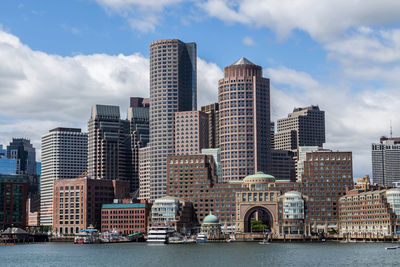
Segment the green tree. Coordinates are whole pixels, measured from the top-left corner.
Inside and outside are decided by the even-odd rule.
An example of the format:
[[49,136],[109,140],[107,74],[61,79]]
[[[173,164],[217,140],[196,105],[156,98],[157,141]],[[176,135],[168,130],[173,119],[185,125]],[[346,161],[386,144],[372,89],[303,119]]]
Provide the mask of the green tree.
[[263,224],[262,221],[255,220],[251,220],[251,231],[254,232],[260,232],[264,231],[267,227],[267,225]]

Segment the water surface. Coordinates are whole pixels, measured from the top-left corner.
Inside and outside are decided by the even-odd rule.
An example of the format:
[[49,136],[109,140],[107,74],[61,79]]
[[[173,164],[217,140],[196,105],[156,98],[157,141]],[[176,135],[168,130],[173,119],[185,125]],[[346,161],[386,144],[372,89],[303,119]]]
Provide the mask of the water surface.
[[105,244],[81,245],[76,245],[68,243],[50,243],[31,245],[0,246],[0,266],[164,266],[205,266],[209,267],[218,266],[400,266],[400,249],[392,250],[385,250],[385,247],[394,245],[389,243],[351,243],[347,244],[330,242],[322,243],[274,243],[267,245],[260,245],[256,243],[237,243],[214,243],[179,245],[149,245],[145,243]]

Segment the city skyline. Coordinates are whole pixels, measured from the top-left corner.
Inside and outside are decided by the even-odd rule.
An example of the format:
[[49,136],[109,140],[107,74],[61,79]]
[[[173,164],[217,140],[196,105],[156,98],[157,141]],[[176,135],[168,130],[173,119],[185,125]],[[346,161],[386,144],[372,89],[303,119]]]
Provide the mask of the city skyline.
[[[249,0],[232,6],[223,1],[199,1],[198,5],[179,1],[164,2],[156,8],[153,1],[148,1],[147,6],[141,6],[135,1],[118,1],[121,6],[114,6],[110,0],[60,2],[57,7],[45,1],[40,6],[24,1],[5,1],[1,13],[0,44],[1,93],[0,142],[5,145],[14,137],[26,137],[32,140],[40,158],[40,136],[55,127],[75,127],[84,129],[91,105],[98,104],[120,105],[123,119],[131,96],[149,97],[149,69],[148,48],[151,41],[167,38],[178,38],[185,42],[194,41],[198,46],[198,107],[215,102],[217,98],[217,81],[223,77],[222,68],[231,64],[238,58],[243,56],[262,67],[266,77],[271,79],[271,121],[286,117],[295,107],[318,105],[326,112],[326,148],[353,151],[355,177],[371,172],[370,144],[383,135],[389,135],[389,123],[391,119],[395,137],[400,121],[394,115],[398,103],[396,89],[400,83],[395,76],[398,65],[398,22],[396,14],[400,7],[394,0],[382,3],[366,2],[363,9],[356,8],[355,4],[339,1],[334,5],[325,3],[320,13],[305,19],[296,19],[308,15],[293,15],[291,7],[283,8],[285,3],[259,6],[261,11],[268,11],[271,15],[270,23],[248,7]],[[130,10],[125,15],[120,11],[126,7],[130,9],[141,8],[148,10],[146,18],[156,17],[156,21],[147,21]],[[77,10],[72,22],[59,12],[65,7],[64,11]],[[339,25],[332,23],[340,16],[347,17],[346,23]],[[312,2],[298,4],[310,11],[310,4],[320,5]],[[222,45],[215,45],[225,39],[229,45],[229,49]],[[104,21],[98,31],[95,26],[100,20]],[[175,15],[182,14],[187,8],[191,11],[180,17]],[[140,29],[131,25],[150,25]],[[348,10],[344,14],[334,10]],[[257,21],[257,27],[248,26]],[[317,23],[321,18],[325,18],[323,23]],[[93,15],[86,17],[88,11]],[[282,14],[281,18],[273,14]]]

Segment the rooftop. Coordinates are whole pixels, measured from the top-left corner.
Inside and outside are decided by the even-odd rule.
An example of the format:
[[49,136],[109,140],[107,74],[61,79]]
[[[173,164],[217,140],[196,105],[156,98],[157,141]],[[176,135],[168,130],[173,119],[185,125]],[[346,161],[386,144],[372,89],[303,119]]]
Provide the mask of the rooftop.
[[233,65],[256,65],[250,61],[246,58],[245,57],[241,57],[241,58],[232,64]]
[[136,208],[145,208],[146,206],[146,204],[142,203],[119,203],[115,204],[103,204],[102,207],[104,209],[119,209]]

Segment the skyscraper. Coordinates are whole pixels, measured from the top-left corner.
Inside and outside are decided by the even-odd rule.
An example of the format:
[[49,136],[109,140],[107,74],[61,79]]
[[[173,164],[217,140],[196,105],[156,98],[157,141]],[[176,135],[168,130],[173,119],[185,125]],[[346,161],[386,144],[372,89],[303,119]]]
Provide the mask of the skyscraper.
[[310,106],[302,108],[295,108],[292,113],[289,114],[287,118],[277,120],[277,133],[275,134],[274,149],[283,150],[297,150],[299,146],[315,146],[322,147],[325,142],[325,116],[324,111],[321,111],[318,106]]
[[81,176],[85,176],[87,168],[87,156],[88,138],[87,133],[81,132],[81,129],[73,128],[64,128],[60,127],[51,130],[46,134],[42,136],[42,156],[41,181],[40,185],[41,189],[40,207],[41,213],[40,225],[52,225],[53,201],[53,187],[54,181],[61,179],[74,179]]
[[120,120],[119,106],[99,105],[94,105],[92,108],[91,118],[89,119],[88,126],[88,177],[98,179],[123,180],[130,180],[131,172],[131,163],[129,160],[129,155],[131,147],[130,143],[129,124],[127,120]]
[[167,169],[166,163],[167,156],[174,154],[174,113],[178,111],[188,111],[197,109],[196,43],[185,43],[177,39],[154,41],[150,45],[150,148],[151,152],[150,167],[150,199],[153,200],[166,195]]
[[149,139],[149,106],[148,99],[141,98],[137,97],[131,97],[131,105],[128,111],[128,120],[130,125],[131,147],[131,153],[127,154],[131,155],[132,169],[131,192],[136,192],[139,188],[139,149],[148,145]]
[[16,174],[17,172],[17,160],[15,159],[9,159],[5,156],[7,156],[7,150],[5,149],[3,149],[3,145],[0,144],[0,174]]
[[17,167],[16,174],[36,174],[36,154],[35,149],[30,142],[30,140],[22,138],[13,138],[9,146],[7,146],[7,158],[12,159],[17,159]]
[[270,96],[269,79],[262,77],[262,68],[254,64],[245,58],[241,58],[230,66],[226,67],[224,71],[224,78],[219,81],[219,116],[220,120],[219,131],[219,140],[221,152],[222,175],[224,181],[235,180],[240,180],[246,176],[260,171],[264,172],[268,171],[270,143]]
[[174,122],[175,126],[174,130],[175,140],[175,155],[188,155],[199,154],[202,148],[207,148],[209,143],[208,137],[208,115],[203,112],[199,111],[184,111],[180,112],[176,112]]
[[209,139],[209,143],[208,148],[218,148],[219,146],[219,107],[218,103],[212,103],[214,104],[209,104],[201,107],[201,111],[207,114],[209,119],[208,123]]
[[394,186],[394,182],[400,182],[400,138],[389,138],[383,137],[380,139],[380,143],[376,143],[372,144],[372,168],[373,182],[379,185],[384,186]]

